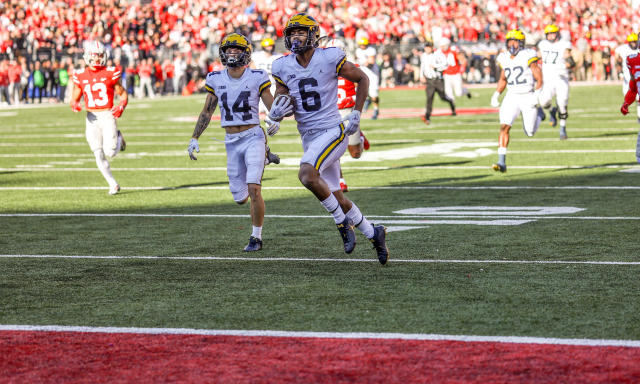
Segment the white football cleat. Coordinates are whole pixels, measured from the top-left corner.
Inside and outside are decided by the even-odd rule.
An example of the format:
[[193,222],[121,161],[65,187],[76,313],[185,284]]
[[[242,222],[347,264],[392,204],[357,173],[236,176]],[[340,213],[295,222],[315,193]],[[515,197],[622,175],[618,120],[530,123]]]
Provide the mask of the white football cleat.
[[120,190],[121,189],[119,185],[117,184],[112,187],[110,187],[109,191],[109,195],[116,195]]

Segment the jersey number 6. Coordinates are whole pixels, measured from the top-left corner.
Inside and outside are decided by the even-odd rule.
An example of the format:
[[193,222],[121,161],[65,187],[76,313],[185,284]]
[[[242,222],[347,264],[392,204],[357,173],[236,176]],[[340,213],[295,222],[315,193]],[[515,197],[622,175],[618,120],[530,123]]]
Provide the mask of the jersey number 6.
[[[307,90],[307,86],[314,87],[318,87],[318,81],[314,78],[304,78],[299,81],[298,85],[302,103],[304,110],[309,112],[314,111],[318,111],[321,107],[321,98],[319,92]],[[309,104],[309,99],[313,99],[311,104]]]

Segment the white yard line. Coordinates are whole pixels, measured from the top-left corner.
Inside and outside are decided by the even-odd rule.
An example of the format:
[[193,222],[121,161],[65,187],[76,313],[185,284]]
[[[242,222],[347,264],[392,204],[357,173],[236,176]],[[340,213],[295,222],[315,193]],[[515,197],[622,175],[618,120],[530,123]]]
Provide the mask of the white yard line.
[[[150,218],[154,217],[169,218],[250,218],[249,214],[155,214],[151,213],[139,214],[113,213],[0,213],[0,217],[141,217]],[[506,214],[489,214],[465,215],[412,215],[406,215],[400,214],[392,216],[388,215],[367,215],[368,218],[378,220],[382,223],[393,222],[401,219],[403,223],[413,219],[421,224],[442,224],[441,220],[428,220],[428,218],[437,219],[455,219],[460,218],[489,219],[504,218]],[[640,220],[640,217],[634,216],[541,216],[519,215],[508,215],[508,220],[541,220],[545,219],[552,220],[609,220],[615,221],[620,220]],[[281,215],[267,214],[264,218],[291,219],[331,219],[331,215]],[[460,221],[452,221],[451,224],[456,224]]]
[[[263,262],[301,262],[324,263],[329,262],[333,263],[338,262],[373,262],[378,263],[378,259],[370,258],[305,258],[283,257],[240,257],[188,256],[181,257],[175,256],[153,256],[133,255],[127,256],[105,255],[38,255],[16,254],[0,254],[0,259],[78,259],[101,260],[152,260],[161,261],[165,260],[178,261],[240,261]],[[463,260],[453,259],[449,260],[443,259],[398,259],[390,258],[388,262],[399,263],[426,264],[515,264],[570,265],[607,265],[640,266],[640,262],[608,261],[588,261],[554,260]]]
[[[353,186],[349,190],[462,190],[460,191],[469,190],[640,190],[640,186],[358,186],[360,187]],[[0,191],[40,191],[63,190],[103,190],[107,188],[106,186],[75,186],[71,187],[63,186],[35,187],[24,187],[16,186],[14,187],[0,187]],[[227,190],[228,186],[137,186],[127,186],[123,189],[130,190],[168,190],[183,189],[206,190]],[[302,186],[263,186],[262,190],[305,190],[306,188]]]
[[[56,168],[49,164],[43,164],[41,165],[29,165],[19,166],[12,168],[0,168],[0,172],[15,172],[19,171],[26,172],[96,172],[98,168],[82,168],[78,167]],[[608,165],[604,166],[596,165],[575,165],[571,166],[563,165],[524,165],[520,166],[509,165],[509,169],[532,170],[536,170],[581,169],[592,169],[596,168],[611,169],[631,168],[631,165]],[[227,171],[227,167],[174,167],[152,168],[141,167],[139,168],[121,168],[113,167],[112,170],[117,172],[122,171],[142,172],[187,171]],[[402,169],[420,169],[443,170],[490,170],[490,166],[485,165],[471,166],[434,166],[407,166]],[[393,166],[351,166],[343,165],[342,170],[394,170]],[[268,170],[299,170],[298,166],[286,166],[280,165],[271,167]]]
[[54,325],[0,325],[0,331],[45,332],[68,332],[91,333],[126,334],[176,335],[228,336],[249,337],[307,338],[370,339],[436,341],[482,342],[528,344],[561,345],[599,347],[631,347],[636,348],[640,347],[640,340],[560,338],[524,337],[518,336],[486,336],[464,335],[385,333],[353,332],[323,332],[268,330],[224,330],[181,328],[151,328],[117,327],[68,326]]
[[[565,153],[569,154],[582,153],[588,154],[597,153],[635,153],[635,149],[586,149],[584,150],[510,150],[509,154],[552,154]],[[93,157],[85,154],[55,153],[50,154],[42,153],[15,153],[13,154],[0,154],[0,158],[76,158],[89,159],[93,160]],[[185,157],[186,151],[179,151],[151,152],[132,152],[120,153],[118,157],[123,158],[161,157]],[[300,152],[282,152],[278,151],[278,155],[295,156],[300,157],[304,153]],[[226,156],[226,153],[207,153],[206,156]]]

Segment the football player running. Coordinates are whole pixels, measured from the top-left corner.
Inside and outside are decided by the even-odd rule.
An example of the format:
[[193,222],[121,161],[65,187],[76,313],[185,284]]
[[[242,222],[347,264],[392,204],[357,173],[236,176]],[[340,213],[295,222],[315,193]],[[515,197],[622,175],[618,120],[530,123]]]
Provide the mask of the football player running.
[[[108,158],[114,158],[121,151],[125,151],[126,143],[121,132],[116,125],[116,119],[121,116],[128,102],[128,97],[126,91],[120,82],[121,71],[114,67],[107,67],[107,52],[103,44],[98,41],[89,41],[85,43],[83,57],[87,68],[74,71],[72,81],[74,85],[70,102],[71,110],[76,113],[82,110],[80,100],[84,95],[84,103],[87,111],[85,129],[86,139],[95,157],[98,168],[109,185],[109,195],[116,195],[120,190],[120,186],[112,175]],[[114,94],[119,96],[119,104],[114,105]]]
[[[628,114],[630,105],[635,101],[638,100],[639,95],[638,88],[638,81],[640,81],[640,55],[636,54],[631,54],[626,60],[626,66],[630,74],[630,80],[628,84],[628,90],[625,95],[623,103],[620,110],[623,115]],[[640,163],[640,132],[637,137],[636,152],[636,158],[638,163]]]
[[[500,128],[498,154],[498,162],[492,166],[495,171],[506,172],[506,156],[509,139],[509,132],[514,121],[520,113],[522,114],[524,133],[530,137],[534,135],[544,117],[544,113],[539,105],[540,91],[543,84],[543,77],[538,62],[539,58],[534,50],[524,48],[525,36],[522,31],[515,29],[508,32],[506,36],[506,42],[507,52],[502,52],[497,56],[497,61],[501,68],[501,72],[497,87],[491,99],[491,105],[499,108]],[[500,105],[499,97],[506,87],[507,93]]]
[[[271,68],[274,60],[282,55],[275,55],[275,41],[270,38],[266,38],[261,41],[261,46],[262,50],[252,55],[251,67],[264,70],[269,75],[271,75]],[[278,164],[280,163],[280,157],[271,151],[269,146],[267,146],[267,164],[271,163]],[[259,102],[259,113],[269,113],[268,109],[261,99]],[[270,88],[270,93],[275,92],[275,84],[272,84]]]
[[[356,94],[356,85],[352,82],[342,77],[338,77],[338,100],[337,100],[339,112],[343,119],[350,114],[355,106]],[[371,146],[362,131],[360,126],[358,132],[348,137],[348,150],[351,157],[357,159],[361,157],[363,150],[368,150]],[[340,39],[326,39],[323,48],[336,47],[346,52],[345,44]],[[342,169],[340,169],[340,187],[343,192],[348,192],[348,187],[342,173]]]
[[[344,196],[339,185],[340,159],[347,147],[346,137],[358,132],[362,108],[368,93],[369,80],[363,71],[347,60],[344,52],[338,48],[318,48],[319,40],[319,24],[314,18],[304,13],[298,13],[289,19],[284,30],[285,45],[293,54],[277,59],[273,64],[273,77],[276,82],[276,95],[288,94],[293,98],[295,119],[302,139],[304,153],[300,165],[298,177],[302,184],[313,193],[327,211],[332,214],[343,242],[345,253],[351,253],[355,249],[356,241],[353,224],[372,242],[380,264],[386,264],[388,257],[388,251],[386,245],[386,227],[379,225],[374,225],[365,218],[356,205]],[[338,75],[357,84],[355,104],[352,112],[342,120],[337,105],[338,89]]]
[[[219,49],[220,62],[227,68],[221,71],[213,71],[206,76],[205,88],[208,93],[188,147],[189,158],[197,160],[194,152],[199,152],[198,140],[210,123],[211,118],[220,100],[221,125],[225,130],[225,147],[227,155],[227,172],[231,194],[236,203],[243,204],[250,198],[250,214],[253,227],[245,252],[260,251],[263,245],[262,238],[262,229],[265,211],[265,205],[261,192],[261,183],[267,154],[266,135],[260,124],[258,108],[260,98],[268,108],[272,107],[273,97],[269,90],[271,82],[265,70],[248,68],[251,58],[251,45],[247,38],[237,33],[231,33],[222,40]],[[279,124],[273,121],[268,129],[277,131]]]
[[556,100],[556,107],[553,107],[550,112],[550,122],[552,126],[556,126],[559,120],[560,125],[559,132],[559,136],[561,140],[567,139],[566,122],[568,115],[569,85],[569,70],[575,67],[575,63],[571,55],[571,44],[569,41],[560,39],[559,29],[555,24],[550,24],[545,27],[544,31],[546,38],[538,43],[538,48],[542,58],[542,69],[544,84],[543,95],[543,99],[549,102],[544,107],[550,107],[552,98],[555,96]]
[[[614,51],[616,55],[621,58],[622,62],[622,69],[623,75],[622,90],[624,96],[629,91],[629,85],[631,78],[630,71],[627,65],[627,58],[633,55],[637,55],[639,53],[638,46],[638,35],[635,33],[630,33],[626,39],[627,43],[620,46]],[[640,122],[640,105],[638,105],[637,112],[638,122]]]

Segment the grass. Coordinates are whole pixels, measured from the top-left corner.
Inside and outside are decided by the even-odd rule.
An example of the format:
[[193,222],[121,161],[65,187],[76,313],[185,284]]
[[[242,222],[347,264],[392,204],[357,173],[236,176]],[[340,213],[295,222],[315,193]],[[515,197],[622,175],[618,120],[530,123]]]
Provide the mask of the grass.
[[[224,136],[214,121],[202,138],[198,162],[189,161],[185,148],[205,97],[133,101],[119,122],[129,145],[111,164],[124,191],[111,198],[83,137],[84,114],[73,115],[66,106],[4,110],[0,132],[0,255],[52,255],[299,258],[307,261],[151,259],[68,259],[0,258],[0,324],[35,324],[426,333],[625,339],[640,339],[640,265],[452,263],[407,263],[394,260],[613,261],[638,262],[637,228],[640,206],[638,174],[619,172],[635,165],[636,121],[619,115],[619,86],[572,87],[567,141],[557,140],[557,130],[544,123],[534,138],[525,138],[518,121],[512,130],[507,174],[495,174],[489,167],[495,161],[498,130],[497,115],[435,116],[427,127],[418,118],[363,120],[363,126],[373,146],[363,159],[342,164],[351,191],[347,194],[372,220],[393,227],[417,225],[416,229],[391,231],[388,239],[392,262],[382,268],[369,244],[360,233],[354,254],[345,255],[331,219],[311,194],[299,186],[296,164],[302,153],[293,123],[287,121],[269,145],[284,158],[281,165],[268,167],[263,182],[267,213],[263,234],[266,247],[257,256],[240,252],[251,232],[247,206],[235,205],[227,188],[223,144],[210,139]],[[519,225],[473,225],[461,221],[489,221],[508,217],[414,216],[397,212],[413,207],[576,207],[584,210],[575,213],[514,217],[532,221]],[[382,116],[385,108],[422,108],[424,101],[423,90],[386,91],[381,94]],[[473,89],[474,99],[459,99],[459,107],[486,107],[493,89]],[[374,157],[398,149],[401,158],[378,160]],[[368,262],[313,261],[348,258],[372,260]],[[431,221],[417,224],[397,224],[407,219]],[[436,100],[436,108],[447,107]],[[62,216],[83,213],[88,216]]]

